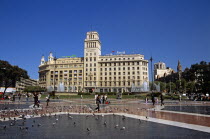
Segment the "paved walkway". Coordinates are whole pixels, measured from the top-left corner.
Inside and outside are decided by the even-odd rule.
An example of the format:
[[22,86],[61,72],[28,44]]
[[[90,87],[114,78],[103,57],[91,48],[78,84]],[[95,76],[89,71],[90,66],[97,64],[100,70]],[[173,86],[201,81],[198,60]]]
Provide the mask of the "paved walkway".
[[[101,105],[101,109],[100,114],[104,113],[107,114],[111,114],[115,113],[119,115],[127,115],[125,116],[146,120],[150,119],[149,121],[165,124],[177,126],[192,129],[206,132],[210,133],[210,115],[201,114],[175,111],[161,110],[163,107],[158,104],[155,105],[155,107],[150,103],[146,104],[144,101],[136,99],[124,99],[122,100],[110,99],[111,103],[108,105],[105,104]],[[48,107],[46,107],[46,102],[43,100],[41,103],[42,108],[36,109],[28,107],[34,103],[32,102],[27,103],[28,108],[25,108],[26,104],[24,101],[20,102],[11,102],[1,101],[0,104],[3,108],[6,103],[7,108],[10,104],[15,105],[19,105],[21,111],[17,111],[13,112],[12,109],[6,110],[0,110],[0,120],[7,118],[14,117],[18,117],[23,114],[26,115],[43,115],[57,113],[75,113],[79,114],[83,113],[88,114],[88,113],[92,114],[96,105],[94,99],[72,99],[70,100],[55,100],[50,102]],[[165,106],[195,106],[193,107],[200,106],[210,106],[210,102],[200,102],[190,101],[184,102],[172,101],[168,100]],[[21,105],[24,105],[21,110]]]

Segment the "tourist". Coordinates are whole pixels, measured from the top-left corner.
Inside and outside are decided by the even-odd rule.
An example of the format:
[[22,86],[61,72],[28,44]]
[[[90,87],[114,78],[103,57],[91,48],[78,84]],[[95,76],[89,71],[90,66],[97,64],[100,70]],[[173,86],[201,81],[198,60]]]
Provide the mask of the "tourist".
[[160,98],[161,102],[161,106],[164,105],[164,101],[163,103],[164,99],[162,94],[161,92]]
[[14,92],[13,94],[13,101],[15,101],[15,96],[16,96]]
[[181,101],[181,93],[179,96],[179,101]]
[[49,94],[46,98],[48,99],[46,101],[47,103],[46,107],[47,106],[49,105],[50,98],[50,95]]
[[26,101],[28,102],[30,95],[29,97],[29,93],[27,93],[26,96]]
[[97,108],[96,106],[95,110],[98,110],[99,113],[100,110],[100,106],[99,106],[101,102],[100,99],[100,95],[98,95],[96,99]]
[[148,102],[148,97],[146,96],[145,101],[146,105]]
[[105,101],[107,101],[107,93],[105,96]]
[[96,100],[98,95],[96,93],[95,96],[95,100]]
[[18,94],[19,100],[20,102],[21,97],[21,93],[20,92]]
[[154,107],[155,103],[155,98],[153,93],[151,97],[151,99]]
[[103,94],[102,99],[102,103],[105,104],[105,96]]
[[32,107],[38,106],[39,108],[39,104],[38,95],[36,92],[34,95],[34,106]]

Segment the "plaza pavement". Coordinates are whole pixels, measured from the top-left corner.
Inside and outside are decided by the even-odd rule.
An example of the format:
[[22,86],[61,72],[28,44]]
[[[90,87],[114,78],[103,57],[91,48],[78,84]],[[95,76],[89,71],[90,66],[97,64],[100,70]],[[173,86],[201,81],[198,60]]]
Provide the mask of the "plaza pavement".
[[[206,132],[210,133],[210,116],[205,114],[192,113],[175,111],[161,110],[164,106],[159,106],[161,105],[156,103],[154,107],[150,102],[146,104],[143,100],[135,99],[124,99],[120,100],[114,99],[110,99],[111,104],[101,104],[101,111],[97,112],[94,110],[96,106],[94,99],[70,99],[66,100],[54,100],[49,103],[49,106],[46,106],[45,100],[41,100],[41,108],[33,108],[33,100],[27,102],[24,100],[12,102],[10,101],[0,101],[1,110],[0,111],[0,120],[2,121],[11,119],[15,117],[17,118],[23,115],[30,117],[51,115],[56,114],[68,113],[75,114],[94,114],[92,113],[101,114],[112,114],[114,113],[118,115],[124,115],[128,117],[131,117],[143,120],[147,120],[153,122],[176,126]],[[165,100],[165,106],[209,106],[210,108],[210,102],[183,101],[179,102],[174,100]],[[11,108],[7,108],[11,106],[10,105],[14,106]],[[6,105],[7,109],[3,109]],[[19,107],[13,107],[17,105]]]

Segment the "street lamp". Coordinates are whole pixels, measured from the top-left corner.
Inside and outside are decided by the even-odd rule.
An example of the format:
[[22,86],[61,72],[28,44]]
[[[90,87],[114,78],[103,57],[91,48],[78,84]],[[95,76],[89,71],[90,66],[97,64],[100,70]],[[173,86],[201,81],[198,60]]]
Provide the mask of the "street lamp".
[[154,83],[153,78],[153,71],[152,66],[153,68],[152,64],[153,58],[152,57],[150,58],[151,64],[151,72],[152,84],[151,89],[153,92],[153,81]]
[[68,80],[69,84],[69,85],[68,89],[70,93],[70,79],[71,81],[70,77]]
[[56,62],[57,58],[55,56],[54,59],[54,84],[53,82],[54,86],[54,87],[53,91],[54,89],[53,93],[53,97],[55,97],[55,74],[56,66]]

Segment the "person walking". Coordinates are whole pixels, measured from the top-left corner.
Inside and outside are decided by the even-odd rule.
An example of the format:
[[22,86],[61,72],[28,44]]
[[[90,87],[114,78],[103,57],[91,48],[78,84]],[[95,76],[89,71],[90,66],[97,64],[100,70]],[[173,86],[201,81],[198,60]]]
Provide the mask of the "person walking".
[[48,106],[50,101],[50,95],[49,95],[45,98],[47,98],[46,102],[47,102],[46,106]]
[[155,103],[155,98],[153,93],[151,97],[151,99],[154,107]]
[[164,103],[163,100],[164,102],[164,98],[161,92],[160,98],[161,102],[161,106],[165,104]]
[[145,101],[146,105],[148,103],[148,99],[146,95]]
[[20,102],[21,99],[21,93],[19,91],[18,96]]
[[103,95],[102,98],[102,103],[105,104],[105,95]]
[[100,99],[100,95],[98,95],[96,99],[97,108],[96,106],[95,110],[98,110],[99,113],[100,109],[100,103],[101,103]]
[[180,93],[179,95],[179,100],[181,103],[181,97],[182,97]]
[[34,106],[32,107],[38,106],[39,108],[39,103],[38,100],[39,102],[38,98],[38,94],[36,92],[34,95]]
[[29,93],[27,93],[26,96],[26,102],[28,102],[29,98]]

